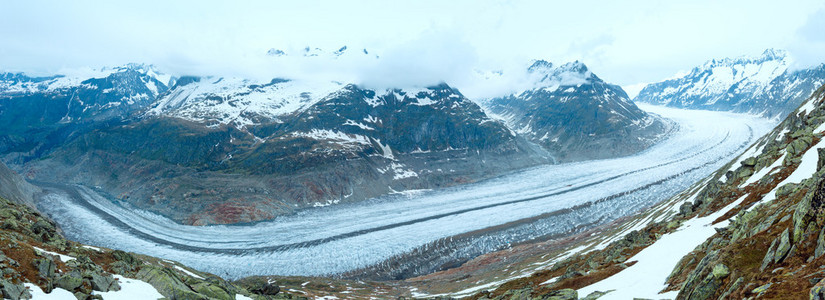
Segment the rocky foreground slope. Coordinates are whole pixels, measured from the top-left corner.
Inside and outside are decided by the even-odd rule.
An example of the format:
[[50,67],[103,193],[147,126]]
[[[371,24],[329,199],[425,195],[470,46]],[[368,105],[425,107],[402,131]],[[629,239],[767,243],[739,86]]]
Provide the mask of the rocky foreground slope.
[[27,189],[22,190],[7,183],[22,181],[16,174],[0,170],[0,267],[2,274],[0,278],[0,291],[4,299],[37,299],[45,297],[52,299],[213,299],[293,299],[300,298],[288,292],[281,292],[277,283],[260,278],[248,278],[238,282],[228,282],[214,275],[196,271],[175,262],[142,255],[84,245],[65,239],[55,224],[29,205],[6,199],[21,195],[31,198],[31,191]]
[[825,64],[805,69],[792,69],[792,60],[784,50],[767,49],[762,55],[755,57],[746,57],[715,59],[693,69],[686,75],[656,83],[649,84],[640,91],[634,101],[681,108],[700,109],[758,114],[767,117],[783,118],[791,112],[814,91],[825,82]]
[[704,299],[821,299],[825,296],[825,212],[825,141],[825,85],[770,133],[762,138],[738,159],[688,190],[670,200],[655,206],[634,218],[582,235],[544,255],[544,261],[532,264],[541,266],[538,271],[518,276],[496,288],[474,294],[473,299],[539,299],[560,293],[568,295],[566,299],[626,299],[636,297],[649,298]]

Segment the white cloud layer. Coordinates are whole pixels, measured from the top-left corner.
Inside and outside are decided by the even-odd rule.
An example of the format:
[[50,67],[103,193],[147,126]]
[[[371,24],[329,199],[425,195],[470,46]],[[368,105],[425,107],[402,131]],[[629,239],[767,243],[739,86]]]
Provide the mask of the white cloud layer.
[[[268,78],[273,76],[327,78],[357,82],[375,86],[406,85],[424,85],[445,81],[467,90],[464,94],[483,95],[500,93],[512,88],[520,79],[515,77],[493,84],[474,84],[477,70],[518,70],[532,59],[546,59],[556,64],[579,59],[604,80],[622,85],[657,81],[713,58],[759,54],[766,48],[786,48],[801,67],[825,62],[825,36],[821,32],[825,25],[825,4],[820,0],[774,1],[677,1],[643,0],[630,2],[608,1],[498,1],[494,0],[420,1],[151,1],[126,2],[116,1],[0,1],[0,70],[36,73],[53,73],[65,68],[112,66],[133,62],[148,63],[173,74],[235,76]],[[273,58],[265,55],[268,49],[274,48],[298,52],[306,46],[332,51],[344,45],[353,53],[365,48],[382,57],[378,61],[367,55],[334,60],[318,59]]]

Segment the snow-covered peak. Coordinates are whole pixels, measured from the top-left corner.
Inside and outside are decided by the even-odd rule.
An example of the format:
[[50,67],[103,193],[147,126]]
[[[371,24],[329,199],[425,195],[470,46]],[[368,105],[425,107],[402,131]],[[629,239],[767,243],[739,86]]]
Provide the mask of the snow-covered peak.
[[554,89],[565,86],[577,86],[594,82],[598,79],[584,64],[578,61],[571,62],[555,67],[550,63],[542,60],[538,60],[531,65],[527,70],[529,79],[534,85],[531,89],[542,88],[550,88]]
[[276,58],[289,57],[293,58],[297,57],[318,58],[327,58],[336,59],[340,57],[367,57],[371,56],[378,59],[378,56],[373,54],[367,49],[352,49],[345,45],[339,48],[331,50],[315,47],[308,46],[298,49],[291,49],[283,50],[285,49],[272,48],[267,51],[267,56]]
[[51,76],[41,77],[35,77],[27,75],[23,73],[6,73],[0,77],[0,93],[5,94],[28,94],[42,92],[53,92],[67,89],[75,87],[84,86],[84,82],[94,79],[101,79],[109,77],[115,74],[130,72],[135,72],[141,76],[145,76],[143,82],[148,86],[152,86],[151,90],[157,91],[156,84],[147,78],[151,78],[167,86],[173,81],[173,76],[161,73],[153,65],[131,63],[122,66],[95,68],[86,67],[82,68],[64,69]]
[[766,60],[786,60],[788,57],[788,53],[786,50],[780,49],[768,48],[763,52],[761,57],[765,59]]
[[537,60],[533,62],[533,64],[529,67],[528,68],[528,73],[547,73],[552,72],[553,67],[553,63],[543,60]]
[[647,85],[636,97],[636,101],[678,107],[699,109],[726,110],[759,114],[768,117],[781,117],[795,109],[804,98],[825,82],[825,68],[820,67],[798,70],[789,69],[792,61],[785,50],[767,49],[760,56],[717,59],[711,60],[678,77]]
[[773,49],[766,49],[761,56],[752,57],[744,56],[736,58],[712,59],[701,66],[693,69],[686,77],[699,77],[709,73],[709,75],[705,81],[709,83],[707,87],[718,90],[743,81],[748,81],[765,83],[770,81],[784,73],[788,68],[790,61],[786,51]]
[[264,122],[279,122],[278,117],[306,108],[332,93],[342,88],[343,84],[334,82],[274,79],[269,82],[261,82],[240,78],[207,77],[194,79],[188,84],[179,84],[173,90],[156,101],[146,115],[150,117],[155,116],[170,116],[211,125],[222,124],[232,124],[239,127],[260,124]]

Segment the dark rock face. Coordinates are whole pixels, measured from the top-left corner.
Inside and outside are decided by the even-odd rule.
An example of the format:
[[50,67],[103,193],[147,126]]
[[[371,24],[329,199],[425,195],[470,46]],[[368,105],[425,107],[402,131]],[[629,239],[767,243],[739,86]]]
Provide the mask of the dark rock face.
[[4,153],[4,160],[8,163],[21,164],[44,155],[73,137],[101,126],[107,126],[109,122],[123,120],[152,103],[162,93],[167,91],[167,83],[160,82],[150,67],[139,65],[131,65],[96,74],[99,78],[78,78],[62,76],[35,78],[19,74],[0,74],[0,145],[0,153]]
[[242,79],[185,77],[161,82],[155,73],[140,66],[127,66],[101,77],[75,82],[62,77],[32,78],[17,74],[5,74],[5,90],[0,92],[0,123],[16,124],[0,131],[1,158],[31,179],[79,184],[95,187],[111,197],[188,224],[227,224],[265,220],[308,207],[367,199],[395,191],[436,188],[477,181],[517,169],[553,162],[628,155],[651,145],[667,126],[637,108],[619,87],[604,83],[582,64],[571,64],[548,71],[553,65],[539,63],[530,68],[546,84],[563,84],[555,90],[540,88],[522,93],[516,101],[499,103],[511,113],[523,115],[517,122],[536,129],[518,134],[502,122],[488,117],[483,109],[446,84],[416,89],[372,90],[353,85],[306,82],[276,79],[264,84]]
[[656,142],[669,127],[664,121],[643,111],[630,101],[626,93],[618,86],[606,83],[589,71],[585,65],[578,62],[566,64],[555,68],[547,61],[538,61],[529,68],[530,74],[538,80],[535,88],[505,97],[491,99],[484,102],[485,107],[491,112],[502,117],[516,132],[545,148],[560,161],[570,161],[605,158],[628,155],[641,151]]
[[280,288],[277,284],[267,283],[262,286],[258,288],[252,290],[253,293],[261,294],[262,295],[276,295],[280,292]]
[[0,197],[34,208],[35,204],[33,197],[34,193],[39,192],[38,188],[30,184],[24,180],[17,174],[11,170],[4,164],[0,161]]
[[682,108],[700,109],[760,114],[767,117],[778,117],[783,118],[798,107],[800,103],[810,95],[820,86],[825,83],[825,64],[808,69],[794,70],[788,68],[789,63],[784,51],[768,49],[760,57],[713,60],[693,69],[690,73],[682,77],[651,84],[645,87],[634,100],[636,101]]
[[489,118],[475,103],[467,99],[456,90],[445,84],[424,89],[375,91],[349,85],[304,109],[277,117],[278,121],[243,127],[226,124],[214,126],[162,115],[150,115],[101,127],[79,136],[56,150],[50,158],[27,164],[27,169],[33,177],[54,176],[90,186],[99,186],[119,199],[190,224],[229,223],[248,222],[269,219],[305,207],[365,199],[397,190],[432,188],[475,181],[512,170],[549,162],[541,151],[512,132],[502,123]]

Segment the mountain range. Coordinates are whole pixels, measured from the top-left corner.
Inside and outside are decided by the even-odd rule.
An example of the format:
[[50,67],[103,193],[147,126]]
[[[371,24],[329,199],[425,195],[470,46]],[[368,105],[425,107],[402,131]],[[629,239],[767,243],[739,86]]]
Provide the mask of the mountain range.
[[[669,131],[670,123],[638,109],[620,87],[604,82],[578,62],[557,66],[538,60],[527,71],[536,85],[508,96],[472,101],[446,83],[420,88],[375,90],[351,84],[275,79],[265,82],[234,78],[164,76],[146,65],[130,65],[91,73],[42,77],[6,73],[0,76],[0,158],[34,182],[60,182],[94,187],[122,204],[158,212],[184,224],[230,224],[269,219],[304,208],[365,199],[401,190],[429,188],[472,182],[536,164],[597,158],[632,154],[646,148]],[[497,270],[492,284],[470,297],[477,299],[577,299],[580,292],[589,299],[623,295],[649,273],[666,274],[648,283],[680,299],[774,298],[825,298],[822,266],[825,262],[824,193],[825,82],[821,82],[822,67],[789,71],[782,51],[767,51],[758,59],[729,59],[713,61],[683,77],[647,86],[636,100],[677,107],[745,112],[771,117],[788,116],[736,159],[685,191],[641,213],[547,247],[536,244],[520,245],[479,260],[512,260],[513,269]],[[0,163],[0,236],[11,243],[2,243],[0,290],[5,298],[18,299],[44,292],[85,299],[94,294],[129,291],[144,282],[141,292],[173,299],[267,299],[296,297],[293,293],[397,297],[391,284],[318,278],[283,278],[251,277],[232,282],[163,259],[83,245],[65,239],[57,226],[33,207],[40,190]],[[550,265],[536,273],[520,274],[515,267],[521,261]],[[518,256],[524,248],[542,252],[534,257]],[[661,262],[679,252],[675,266]],[[425,277],[398,284],[428,284]]]
[[[636,108],[619,87],[605,83],[579,62],[556,68],[541,60],[525,71],[540,77],[535,89],[512,96],[518,101],[489,100],[484,108],[446,83],[421,88],[371,89],[355,84],[331,81],[277,78],[266,81],[227,77],[163,76],[151,66],[135,64],[122,67],[61,76],[31,77],[19,73],[0,76],[0,123],[9,125],[0,133],[0,159],[31,180],[79,184],[100,189],[115,200],[161,214],[185,224],[228,224],[267,220],[305,208],[357,201],[410,190],[421,190],[474,182],[526,167],[556,162],[629,155],[647,148],[669,128],[665,122]],[[329,55],[372,55],[365,51],[349,52],[344,47]],[[318,49],[309,49],[305,56],[328,55]],[[542,111],[530,111],[529,105],[541,104]],[[487,112],[508,116],[503,120],[489,116]],[[274,59],[286,54],[273,50]],[[582,80],[565,81],[568,76]]]
[[783,118],[791,112],[820,86],[825,83],[825,64],[803,69],[792,69],[792,60],[784,50],[767,49],[759,57],[746,57],[715,59],[693,69],[686,75],[647,85],[639,93],[633,101],[681,108],[700,109],[756,114],[771,118]]

